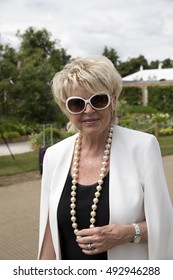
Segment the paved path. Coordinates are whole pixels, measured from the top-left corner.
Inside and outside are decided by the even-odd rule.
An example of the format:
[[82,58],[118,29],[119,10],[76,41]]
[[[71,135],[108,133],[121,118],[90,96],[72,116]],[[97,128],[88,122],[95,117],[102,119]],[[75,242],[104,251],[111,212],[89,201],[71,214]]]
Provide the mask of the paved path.
[[40,189],[40,180],[35,180],[37,181],[32,181],[4,187],[0,187],[0,259],[6,260],[10,259],[15,260],[22,260],[27,259],[29,260],[37,258],[38,236],[39,209]]
[[32,146],[30,141],[23,141],[25,142],[17,143],[8,143],[8,145],[4,144],[0,144],[0,156],[10,155],[10,153],[15,154],[21,154],[23,153],[32,151]]
[[[38,238],[39,209],[40,191],[40,179],[32,181],[18,184],[4,187],[0,187],[0,259],[7,260],[34,260],[37,258]],[[172,201],[173,203],[173,156],[164,157],[163,160],[166,176]]]

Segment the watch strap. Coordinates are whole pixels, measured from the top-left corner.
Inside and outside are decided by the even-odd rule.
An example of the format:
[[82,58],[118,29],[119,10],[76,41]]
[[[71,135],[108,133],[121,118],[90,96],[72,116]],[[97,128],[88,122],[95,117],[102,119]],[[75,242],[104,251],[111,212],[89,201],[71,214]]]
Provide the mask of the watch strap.
[[139,225],[135,223],[132,223],[133,228],[134,226],[135,232],[135,236],[134,236],[132,241],[130,242],[133,243],[139,243],[141,240],[141,231]]

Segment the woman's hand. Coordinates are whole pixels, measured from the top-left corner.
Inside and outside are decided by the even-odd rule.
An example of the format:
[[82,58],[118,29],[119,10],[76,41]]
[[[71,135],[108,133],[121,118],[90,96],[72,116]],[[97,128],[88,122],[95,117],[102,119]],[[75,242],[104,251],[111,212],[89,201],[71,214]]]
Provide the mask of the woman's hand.
[[105,226],[86,229],[81,230],[77,232],[77,238],[76,240],[78,244],[81,248],[84,253],[90,255],[101,253],[106,251],[116,246],[124,244],[130,242],[133,238],[134,234],[134,229],[132,225],[130,224],[110,224],[112,225],[107,225]]

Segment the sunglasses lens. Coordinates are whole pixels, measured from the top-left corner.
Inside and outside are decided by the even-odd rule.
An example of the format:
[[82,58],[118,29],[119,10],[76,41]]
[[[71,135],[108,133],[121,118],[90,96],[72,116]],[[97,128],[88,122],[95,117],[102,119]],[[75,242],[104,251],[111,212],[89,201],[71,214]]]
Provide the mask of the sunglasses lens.
[[84,109],[85,105],[85,104],[84,100],[83,100],[79,98],[76,98],[68,100],[68,104],[67,104],[70,111],[74,113],[79,113]]
[[91,103],[94,108],[98,109],[102,109],[108,106],[109,100],[109,99],[108,95],[104,94],[99,94],[101,95],[94,95],[91,99]]

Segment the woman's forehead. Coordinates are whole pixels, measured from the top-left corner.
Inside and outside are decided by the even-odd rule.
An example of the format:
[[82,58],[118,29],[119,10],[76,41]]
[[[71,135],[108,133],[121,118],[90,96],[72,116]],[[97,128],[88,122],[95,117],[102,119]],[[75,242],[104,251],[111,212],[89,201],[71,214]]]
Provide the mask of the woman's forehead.
[[85,88],[81,86],[77,86],[79,87],[76,87],[73,91],[71,95],[74,96],[84,97],[87,98],[94,94],[94,92],[90,91]]
[[111,93],[106,89],[101,86],[98,88],[93,89],[86,85],[86,87],[84,86],[79,85],[74,88],[70,94],[70,96],[77,96],[82,97],[87,99],[91,97],[92,95],[97,94],[103,93],[107,93],[111,95]]

